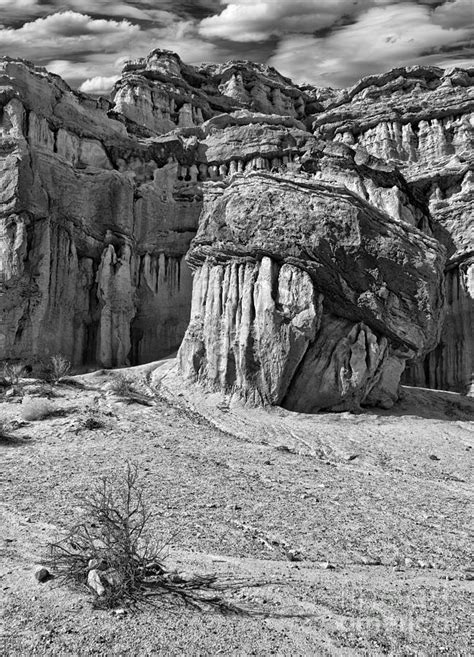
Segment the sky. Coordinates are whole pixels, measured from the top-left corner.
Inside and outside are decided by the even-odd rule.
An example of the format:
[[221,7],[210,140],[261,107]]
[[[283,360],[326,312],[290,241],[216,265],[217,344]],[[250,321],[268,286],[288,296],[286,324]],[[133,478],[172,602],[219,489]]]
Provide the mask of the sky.
[[336,88],[350,86],[363,76],[382,72],[398,66],[421,64],[445,67],[474,65],[474,0],[44,0],[0,0],[0,54],[27,59],[65,78],[71,85],[89,93],[107,94],[119,75],[125,61],[144,56],[156,48],[174,50],[186,63],[221,62],[233,59],[246,59],[269,64],[296,82]]

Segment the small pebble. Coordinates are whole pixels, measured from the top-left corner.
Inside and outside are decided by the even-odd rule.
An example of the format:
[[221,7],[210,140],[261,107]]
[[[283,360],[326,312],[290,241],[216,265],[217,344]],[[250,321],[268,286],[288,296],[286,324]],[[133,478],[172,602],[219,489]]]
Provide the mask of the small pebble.
[[122,608],[114,610],[114,613],[115,615],[120,617],[126,615],[126,610]]
[[47,581],[52,578],[52,576],[50,572],[45,568],[43,567],[39,567],[35,572],[35,578],[39,583],[43,583]]

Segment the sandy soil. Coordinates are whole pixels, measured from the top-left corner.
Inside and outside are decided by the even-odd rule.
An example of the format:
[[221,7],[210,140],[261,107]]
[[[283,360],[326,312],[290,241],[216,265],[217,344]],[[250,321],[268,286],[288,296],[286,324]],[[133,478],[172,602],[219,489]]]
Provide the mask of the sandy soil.
[[[119,397],[107,388],[120,372],[99,372],[77,378],[86,386],[83,390],[65,383],[56,386],[50,403],[54,413],[43,420],[24,422],[22,396],[0,397],[0,419],[8,424],[10,437],[0,441],[1,469],[0,593],[2,604],[1,654],[10,655],[442,655],[469,655],[469,596],[472,584],[469,538],[470,463],[474,433],[474,400],[452,393],[405,388],[403,400],[392,411],[305,415],[278,409],[250,409],[198,388],[186,388],[173,371],[173,360],[122,371],[153,404],[147,407]],[[33,579],[45,545],[72,521],[79,510],[78,495],[91,488],[102,474],[121,474],[128,459],[138,464],[145,489],[156,515],[153,528],[158,536],[173,537],[167,564],[182,570],[248,578],[265,584],[229,593],[229,600],[253,610],[252,615],[229,617],[178,608],[161,607],[121,616],[91,608],[87,595]],[[25,381],[23,393],[38,399],[47,390]],[[84,419],[92,412],[105,427],[93,430],[84,428]]]

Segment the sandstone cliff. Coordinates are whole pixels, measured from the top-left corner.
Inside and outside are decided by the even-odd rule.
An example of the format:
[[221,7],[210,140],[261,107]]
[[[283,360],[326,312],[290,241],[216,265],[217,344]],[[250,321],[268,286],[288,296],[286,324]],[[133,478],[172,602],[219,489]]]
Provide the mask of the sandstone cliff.
[[200,210],[199,193],[178,180],[179,160],[188,157],[194,146],[177,137],[149,142],[113,114],[110,102],[96,101],[72,91],[61,79],[22,62],[3,60],[0,81],[2,104],[0,128],[2,137],[0,207],[2,222],[0,242],[2,290],[2,330],[0,336],[0,357],[34,359],[61,351],[77,365],[97,363],[108,367],[153,359],[178,347],[188,321],[191,280],[183,259],[195,230]]
[[[271,249],[249,239],[247,256],[253,262],[252,285],[264,275],[284,286],[278,294],[299,308],[314,287],[314,317],[303,330],[307,346],[322,336],[352,344],[376,341],[381,363],[391,358],[393,379],[388,397],[392,399],[403,361],[415,357],[405,376],[408,382],[467,391],[472,374],[472,242],[472,151],[473,71],[407,68],[364,79],[348,91],[299,87],[270,67],[243,62],[195,67],[184,65],[176,54],[158,50],[140,60],[127,63],[110,99],[94,99],[69,88],[60,78],[25,62],[2,59],[0,66],[0,231],[1,303],[0,358],[40,359],[60,351],[76,364],[112,366],[147,362],[177,349],[188,325],[193,282],[184,257],[200,223],[199,236],[190,253],[196,295],[215,265],[244,278],[240,256],[224,254],[210,241],[207,255],[196,259],[212,208],[228,197],[242,203],[241,186],[254,190],[261,184],[271,195],[284,198],[275,215],[264,215],[277,232],[266,231],[265,240],[277,239]],[[314,256],[286,262],[278,238],[280,217],[287,216],[290,226],[298,217],[288,212],[305,198],[331,199],[326,215],[354,217],[331,234],[343,231],[337,259],[330,263],[323,249],[317,277],[308,264]],[[414,239],[432,266],[413,253],[392,281],[373,260],[378,229],[394,250],[404,251]],[[442,315],[439,272],[443,256],[439,241],[449,254],[445,274],[447,314],[439,345],[434,349]],[[372,218],[370,257],[350,240],[356,224],[365,241],[363,216]],[[368,385],[357,386],[356,403],[368,400],[383,367],[365,376]],[[394,314],[380,300],[385,285],[403,307]],[[318,224],[307,223],[307,240],[316,239]],[[361,282],[347,281],[343,272],[354,269]],[[286,309],[282,314],[289,326],[299,321]],[[395,279],[408,288],[391,290]],[[397,331],[402,327],[412,337],[406,340]],[[429,268],[418,279],[420,262]]]
[[[60,351],[76,365],[97,364],[108,367],[150,361],[177,349],[188,323],[191,294],[191,276],[183,260],[201,212],[201,181],[221,178],[230,172],[263,165],[258,133],[248,145],[245,124],[259,121],[258,114],[243,111],[244,117],[233,119],[235,147],[221,149],[214,133],[221,130],[225,141],[228,137],[225,121],[209,122],[213,117],[245,107],[293,115],[303,114],[304,94],[271,68],[241,64],[197,69],[183,65],[175,54],[157,51],[141,62],[127,65],[111,101],[96,100],[74,91],[58,77],[28,63],[4,58],[0,66],[0,176],[0,245],[1,307],[0,358],[39,360]],[[270,128],[268,152],[287,162],[294,150],[292,137],[287,145]],[[281,122],[305,130],[304,125],[287,116]],[[245,83],[255,89],[247,94],[238,88]]]
[[313,116],[313,132],[320,137],[339,141],[396,165],[413,189],[427,199],[432,217],[437,227],[436,237],[448,248],[449,258],[446,269],[447,315],[439,346],[427,358],[409,367],[404,380],[409,383],[466,392],[474,383],[474,351],[472,346],[474,329],[474,298],[472,284],[474,273],[474,180],[473,175],[474,153],[474,70],[453,69],[446,71],[433,67],[413,67],[393,70],[386,74],[365,78],[350,89],[336,92],[324,103],[324,111]]

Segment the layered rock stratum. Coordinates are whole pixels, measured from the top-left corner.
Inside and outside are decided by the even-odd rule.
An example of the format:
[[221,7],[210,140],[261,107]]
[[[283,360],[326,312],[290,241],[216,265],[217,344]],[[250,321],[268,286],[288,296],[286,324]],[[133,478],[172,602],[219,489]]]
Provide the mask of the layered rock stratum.
[[390,405],[397,397],[401,372],[409,383],[468,392],[472,378],[473,264],[473,70],[409,67],[364,79],[348,91],[297,86],[270,67],[244,62],[187,66],[173,53],[157,50],[144,59],[128,63],[109,100],[96,99],[73,90],[60,78],[21,60],[2,59],[0,65],[0,234],[1,302],[0,359],[20,359],[33,363],[60,351],[77,366],[119,366],[152,361],[176,350],[187,332],[178,356],[184,376],[257,402],[282,404],[295,410],[342,409],[367,404]]

